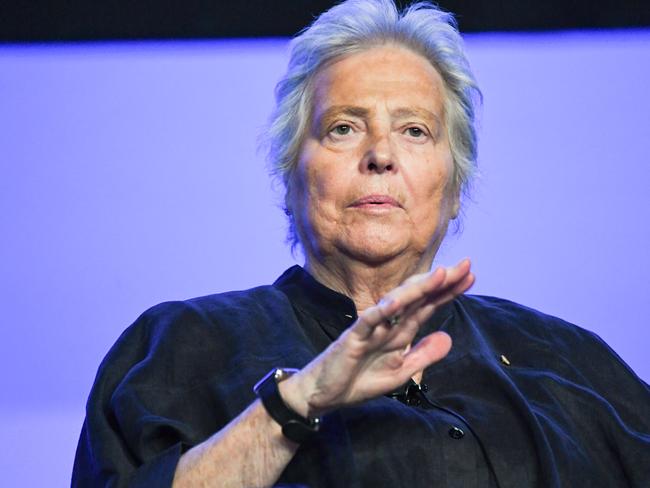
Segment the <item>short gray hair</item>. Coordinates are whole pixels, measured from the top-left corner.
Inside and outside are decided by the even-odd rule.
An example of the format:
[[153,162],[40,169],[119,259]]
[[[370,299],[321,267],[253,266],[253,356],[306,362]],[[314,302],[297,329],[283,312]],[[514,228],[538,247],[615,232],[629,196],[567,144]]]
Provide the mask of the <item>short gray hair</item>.
[[[475,113],[482,96],[465,55],[463,43],[453,16],[428,2],[415,3],[400,12],[392,0],[347,0],[325,12],[291,41],[290,48],[291,54],[286,74],[278,83],[275,90],[276,104],[265,135],[271,175],[282,181],[286,194],[312,114],[313,78],[318,71],[335,60],[379,45],[396,44],[407,48],[429,60],[445,81],[445,123],[454,164],[453,183],[456,191],[467,194],[472,177],[475,173],[477,156],[477,138],[475,126]],[[290,224],[288,239],[294,248],[298,241],[293,217],[285,208]]]

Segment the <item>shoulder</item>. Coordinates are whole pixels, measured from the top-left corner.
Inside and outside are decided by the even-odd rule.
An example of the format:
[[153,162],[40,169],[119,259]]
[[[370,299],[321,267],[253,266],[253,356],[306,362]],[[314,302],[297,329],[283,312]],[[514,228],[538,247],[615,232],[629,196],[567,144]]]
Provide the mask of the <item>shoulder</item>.
[[520,320],[523,318],[536,322],[551,323],[559,323],[568,324],[561,319],[542,312],[530,307],[505,299],[497,297],[482,295],[462,295],[457,298],[464,307],[470,310],[477,311],[489,316],[506,320]]
[[466,314],[467,318],[482,324],[488,329],[498,333],[523,335],[549,339],[556,339],[560,337],[577,340],[592,340],[598,338],[595,334],[581,327],[557,317],[509,300],[497,297],[477,295],[463,295],[457,299],[458,306],[462,313]]
[[184,363],[200,359],[202,355],[218,357],[224,357],[248,344],[252,346],[258,337],[262,337],[273,324],[275,316],[286,314],[292,307],[285,295],[272,286],[261,286],[252,289],[215,294],[183,300],[164,302],[151,307],[144,312],[121,334],[100,365],[100,371],[131,368],[135,365],[145,366],[150,365],[161,368],[173,367],[172,357]]
[[186,314],[195,314],[208,318],[223,314],[234,313],[244,310],[248,312],[267,308],[274,305],[283,300],[284,295],[273,286],[267,285],[244,290],[235,291],[213,294],[182,300],[164,302],[156,305],[146,310],[141,317],[150,322]]
[[247,290],[233,291],[209,295],[183,300],[169,301],[158,304],[146,310],[126,331],[127,336],[134,328],[147,335],[173,332],[180,327],[185,335],[193,327],[217,327],[227,324],[232,324],[248,317],[256,316],[262,313],[269,313],[278,308],[284,308],[289,304],[286,296],[272,286],[261,286]]
[[481,330],[484,334],[494,337],[495,341],[517,348],[528,347],[552,350],[556,354],[564,354],[574,356],[581,351],[589,354],[610,355],[615,354],[599,336],[591,331],[562,319],[506,299],[489,296],[475,295],[463,295],[457,299],[457,309],[472,326]]
[[562,319],[505,299],[489,296],[463,295],[456,300],[457,319],[473,330],[491,344],[492,348],[499,351],[508,351],[522,364],[551,366],[559,371],[575,373],[579,372],[593,379],[606,374],[613,375],[615,371],[638,382],[638,378],[625,362],[596,333]]

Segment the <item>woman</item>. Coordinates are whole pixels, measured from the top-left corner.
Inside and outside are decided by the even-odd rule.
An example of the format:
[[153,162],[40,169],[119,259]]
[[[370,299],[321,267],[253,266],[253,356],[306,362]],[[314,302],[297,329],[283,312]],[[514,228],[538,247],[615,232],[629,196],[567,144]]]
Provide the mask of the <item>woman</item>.
[[477,151],[472,115],[478,90],[463,54],[460,37],[445,14],[430,6],[416,6],[399,15],[391,1],[349,1],[324,14],[294,41],[288,72],[277,88],[278,105],[270,126],[271,158],[286,187],[286,207],[293,239],[305,250],[305,269],[292,267],[271,286],[155,306],[126,331],[103,362],[91,396],[75,463],[74,486],[268,486],[278,482],[314,486],[640,486],[650,480],[649,389],[597,337],[577,327],[503,300],[463,296],[474,280],[467,259],[451,268],[428,272],[450,222],[459,215],[460,195],[470,179]]

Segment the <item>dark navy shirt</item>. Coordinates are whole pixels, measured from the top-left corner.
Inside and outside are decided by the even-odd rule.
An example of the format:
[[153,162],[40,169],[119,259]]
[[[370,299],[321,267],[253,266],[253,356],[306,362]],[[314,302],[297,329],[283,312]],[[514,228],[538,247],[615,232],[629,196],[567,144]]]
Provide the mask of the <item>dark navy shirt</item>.
[[[451,335],[454,344],[448,356],[425,370],[420,387],[412,383],[390,394],[325,415],[320,432],[300,448],[283,473],[277,485],[320,487],[597,487],[650,486],[650,390],[608,346],[594,334],[555,318],[502,299],[464,295],[438,310],[422,329],[419,336],[442,329]],[[357,318],[354,303],[347,297],[324,287],[297,265],[283,274],[273,285],[159,305],[145,312],[118,340],[100,366],[89,400],[74,466],[72,486],[170,487],[180,454],[222,428],[255,399],[252,386],[274,366],[302,368]]]

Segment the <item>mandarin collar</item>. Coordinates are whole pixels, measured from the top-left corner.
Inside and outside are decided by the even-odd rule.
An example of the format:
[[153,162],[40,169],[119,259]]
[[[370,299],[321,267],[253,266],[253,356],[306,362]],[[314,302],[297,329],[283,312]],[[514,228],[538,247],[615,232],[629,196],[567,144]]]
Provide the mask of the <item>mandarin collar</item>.
[[[331,289],[319,282],[301,266],[295,265],[288,269],[272,284],[285,294],[294,306],[302,310],[320,322],[334,328],[339,335],[357,319],[357,311],[353,300],[347,296]],[[440,330],[453,314],[455,300],[441,306],[425,324],[419,330],[414,339],[414,343],[418,342],[421,338],[435,330]]]
[[288,269],[274,282],[273,286],[279,289],[286,295],[295,307],[299,308],[313,317],[332,326],[340,333],[358,318],[356,307],[352,299],[327,287],[319,282],[300,266],[295,265]]

